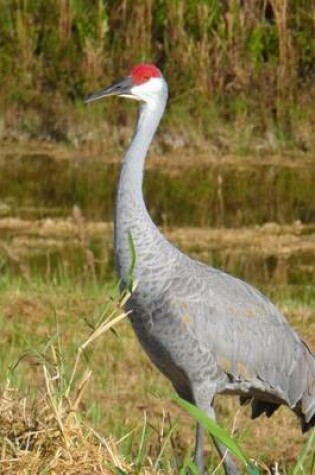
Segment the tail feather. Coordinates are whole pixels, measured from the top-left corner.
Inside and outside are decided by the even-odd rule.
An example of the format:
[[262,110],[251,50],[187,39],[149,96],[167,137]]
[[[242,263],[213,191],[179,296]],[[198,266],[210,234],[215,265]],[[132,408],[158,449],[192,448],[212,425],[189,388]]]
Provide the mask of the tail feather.
[[273,414],[279,407],[279,404],[253,399],[252,402],[252,410],[251,419],[255,419],[261,415],[261,414],[265,413],[268,418],[270,418]]
[[301,423],[302,431],[305,432],[311,428],[315,426],[315,355],[311,353],[308,347],[305,345],[307,353],[307,359],[306,363],[308,368],[306,382],[300,406],[299,415],[301,419]]
[[311,419],[307,422],[306,423],[305,418],[302,418],[301,421],[301,429],[303,433],[307,432],[309,430],[313,427],[315,427],[315,414],[314,414]]
[[[300,341],[298,356],[296,363],[289,375],[288,386],[286,396],[281,400],[270,400],[260,399],[258,394],[254,397],[250,394],[243,394],[240,398],[241,405],[251,402],[252,410],[251,418],[255,419],[264,413],[269,419],[282,403],[287,404],[296,414],[300,419],[302,432],[305,432],[315,426],[315,356],[303,341]],[[285,393],[284,389],[283,394]]]
[[[315,356],[304,343],[300,347],[300,359],[291,374],[290,382],[288,390],[288,398],[287,403],[300,419],[302,432],[305,432],[315,426]],[[265,413],[267,417],[271,417],[278,408],[281,403],[273,402],[254,398],[251,400],[252,410],[251,418],[254,419]],[[241,398],[241,404],[248,402],[250,398],[246,395]]]

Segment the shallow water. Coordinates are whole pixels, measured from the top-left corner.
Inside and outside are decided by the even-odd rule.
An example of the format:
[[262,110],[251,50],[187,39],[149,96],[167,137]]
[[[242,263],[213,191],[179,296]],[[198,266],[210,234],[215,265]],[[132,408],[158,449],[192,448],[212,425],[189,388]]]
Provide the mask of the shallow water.
[[[304,223],[315,223],[315,164],[302,162],[264,163],[258,159],[249,161],[235,159],[233,162],[205,162],[195,157],[190,166],[186,166],[185,160],[176,160],[177,168],[170,168],[175,157],[169,157],[169,168],[163,164],[148,168],[145,175],[145,195],[151,215],[157,224],[168,224],[174,226],[218,226],[235,227],[262,224],[267,222],[290,223],[299,220]],[[0,156],[0,215],[10,215],[25,218],[40,218],[49,216],[62,217],[70,215],[73,205],[79,206],[88,219],[111,221],[113,212],[113,205],[119,164],[98,159],[83,159],[76,154],[70,155],[68,159],[56,160],[54,156],[47,153],[5,153]]]
[[[206,162],[195,157],[191,165],[172,158],[168,167],[156,160],[155,165],[148,168],[145,180],[145,191],[151,216],[173,242],[186,252],[196,258],[256,283],[269,284],[315,284],[315,166],[304,163],[260,163],[256,161]],[[48,278],[74,277],[104,279],[113,274],[112,228],[111,223],[116,183],[119,170],[118,163],[95,159],[87,159],[75,154],[61,160],[49,153],[7,153],[0,154],[0,255],[2,270],[22,274],[26,279],[37,273]]]

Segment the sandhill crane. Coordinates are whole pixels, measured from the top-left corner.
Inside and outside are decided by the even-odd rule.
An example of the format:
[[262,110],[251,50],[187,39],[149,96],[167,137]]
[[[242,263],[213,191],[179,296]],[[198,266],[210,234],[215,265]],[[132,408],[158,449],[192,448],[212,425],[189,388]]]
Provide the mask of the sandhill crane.
[[[214,419],[213,399],[215,395],[224,393],[240,395],[241,402],[252,399],[252,418],[264,413],[269,417],[282,404],[289,406],[299,417],[304,431],[315,425],[315,356],[291,327],[277,308],[260,292],[242,280],[190,258],[165,239],[150,217],[144,201],[142,188],[145,157],[164,111],[168,96],[168,86],[160,70],[152,64],[141,64],[132,68],[126,77],[103,90],[86,97],[87,103],[109,96],[117,95],[140,101],[140,113],[135,134],[124,160],[118,185],[114,223],[114,242],[116,263],[122,285],[126,285],[132,257],[130,250],[130,234],[135,247],[136,257],[134,276],[138,285],[128,304],[132,326],[144,350],[162,373],[170,380],[179,396],[198,406]],[[203,451],[204,436],[202,427],[197,423],[195,461],[200,473],[204,473]],[[220,455],[224,460],[224,467],[227,474],[232,475],[239,473],[238,467],[223,445],[215,442]]]

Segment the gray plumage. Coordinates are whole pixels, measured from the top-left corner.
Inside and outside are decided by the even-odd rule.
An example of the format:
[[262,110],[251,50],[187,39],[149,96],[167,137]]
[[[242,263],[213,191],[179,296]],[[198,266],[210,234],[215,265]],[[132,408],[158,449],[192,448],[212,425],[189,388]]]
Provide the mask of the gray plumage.
[[[189,258],[168,242],[151,220],[144,202],[142,190],[144,163],[147,151],[164,111],[167,100],[167,85],[159,70],[151,65],[141,65],[132,69],[127,78],[88,98],[87,102],[109,95],[121,95],[142,101],[136,133],[124,159],[118,187],[115,212],[115,254],[118,272],[123,286],[130,266],[131,256],[128,240],[128,232],[132,237],[136,252],[134,275],[138,285],[128,304],[132,326],[145,351],[157,367],[172,383],[178,394],[207,412],[214,419],[213,399],[216,394],[236,394],[241,396],[241,403],[252,400],[252,418],[264,413],[269,417],[282,404],[289,406],[301,419],[302,429],[306,430],[315,424],[315,357],[276,307],[260,292],[242,280]],[[203,459],[203,429],[197,425],[195,460],[200,472],[204,472]],[[229,475],[238,473],[237,466],[221,444],[215,443]]]

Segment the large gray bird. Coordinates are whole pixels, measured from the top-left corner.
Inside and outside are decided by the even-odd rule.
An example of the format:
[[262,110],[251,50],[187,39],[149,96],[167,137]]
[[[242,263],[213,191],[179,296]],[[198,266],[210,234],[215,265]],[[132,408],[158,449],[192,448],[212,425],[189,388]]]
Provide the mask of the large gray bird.
[[[140,113],[135,134],[124,160],[119,181],[115,211],[115,255],[119,275],[123,284],[127,285],[132,256],[130,250],[130,234],[134,243],[136,254],[134,277],[139,283],[128,304],[132,326],[143,348],[158,368],[172,383],[177,393],[183,398],[195,404],[214,419],[213,399],[216,394],[236,394],[241,396],[241,402],[252,399],[252,418],[264,413],[269,416],[282,404],[289,406],[300,418],[303,431],[315,425],[315,357],[304,342],[289,325],[286,319],[274,305],[256,289],[239,279],[190,258],[167,241],[150,218],[144,201],[142,188],[145,157],[164,111],[168,96],[167,84],[160,70],[152,64],[142,64],[132,68],[127,77],[103,90],[88,96],[85,102],[90,102],[109,96],[117,95],[140,101]],[[196,436],[195,461],[200,473],[204,473],[203,450],[204,436],[202,427],[198,424]],[[230,475],[239,473],[238,467],[223,445],[216,442],[217,449],[224,460],[225,472]]]

